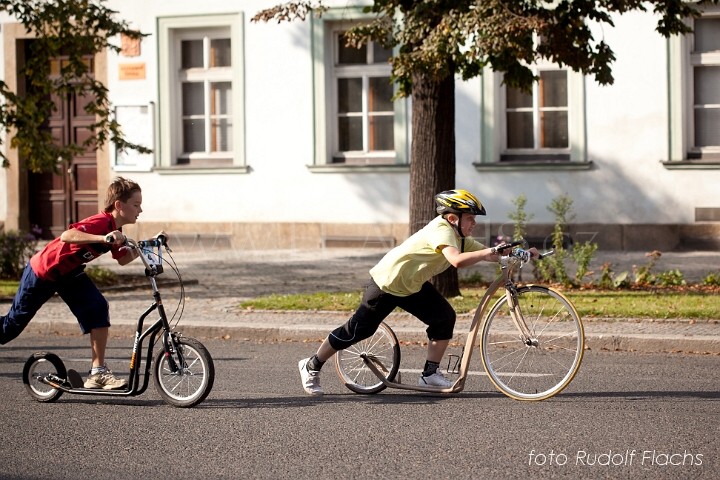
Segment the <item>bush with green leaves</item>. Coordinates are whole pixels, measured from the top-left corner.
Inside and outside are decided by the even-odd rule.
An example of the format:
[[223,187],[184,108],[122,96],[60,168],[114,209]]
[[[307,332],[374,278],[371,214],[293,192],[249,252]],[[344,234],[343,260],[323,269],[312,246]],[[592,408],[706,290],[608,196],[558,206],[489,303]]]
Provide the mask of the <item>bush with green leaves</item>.
[[720,286],[720,272],[718,273],[711,273],[704,277],[702,283],[703,285],[712,286]]
[[[526,228],[527,222],[533,218],[533,215],[526,212],[525,207],[527,203],[527,198],[525,194],[521,194],[512,201],[515,206],[515,211],[509,212],[508,216],[513,222],[513,233],[512,240],[514,241],[523,240],[526,235]],[[517,270],[516,273],[518,281],[522,281],[522,270]]]
[[9,231],[5,232],[0,232],[0,279],[10,279],[15,280],[20,278],[25,265],[29,259],[35,252],[37,244],[37,238],[31,233],[26,233],[18,231]]
[[90,277],[97,286],[113,286],[119,283],[118,275],[114,272],[108,269],[103,267],[93,266],[88,266],[85,270],[86,274]]
[[655,277],[655,285],[664,287],[683,286],[687,284],[683,274],[677,268],[672,270],[665,271],[658,273]]

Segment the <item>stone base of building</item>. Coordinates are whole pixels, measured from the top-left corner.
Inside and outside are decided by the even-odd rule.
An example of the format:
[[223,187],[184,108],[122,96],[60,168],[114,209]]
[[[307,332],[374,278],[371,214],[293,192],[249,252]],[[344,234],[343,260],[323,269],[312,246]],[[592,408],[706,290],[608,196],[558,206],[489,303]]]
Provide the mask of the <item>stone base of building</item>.
[[[390,249],[408,237],[408,224],[331,224],[309,223],[180,223],[142,222],[136,225],[128,225],[124,229],[131,238],[143,238],[150,237],[162,229],[173,237],[173,244],[185,248],[226,248],[252,250],[282,249],[363,248]],[[601,250],[637,251],[720,250],[720,222],[707,222],[703,223],[677,225],[665,224],[632,225],[610,224],[572,224],[567,230],[566,245],[589,242],[596,242]],[[496,244],[500,238],[512,237],[513,224],[479,224],[474,231],[474,237],[488,245]],[[543,249],[549,249],[552,243],[553,224],[533,224],[527,226],[526,237],[531,244]]]

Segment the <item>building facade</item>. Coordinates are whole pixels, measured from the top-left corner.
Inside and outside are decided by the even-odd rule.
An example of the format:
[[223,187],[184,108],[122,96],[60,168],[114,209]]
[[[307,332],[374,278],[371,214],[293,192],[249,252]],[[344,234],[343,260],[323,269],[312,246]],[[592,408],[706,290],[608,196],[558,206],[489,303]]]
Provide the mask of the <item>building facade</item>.
[[[116,116],[129,140],[152,148],[153,154],[121,153],[109,147],[75,163],[60,177],[40,177],[24,172],[17,154],[3,144],[12,166],[0,171],[0,221],[8,231],[41,225],[49,235],[59,233],[69,222],[97,211],[107,184],[116,174],[134,179],[143,187],[144,211],[130,235],[145,237],[163,228],[183,242],[245,249],[392,246],[408,235],[411,99],[393,101],[387,60],[393,53],[373,43],[360,50],[345,47],[342,32],[363,17],[361,2],[325,2],[334,7],[320,18],[281,24],[250,22],[255,13],[278,3],[274,0],[149,2],[134,0],[113,0],[106,4],[146,35],[141,41],[117,40],[122,53],[106,52],[95,58],[95,75],[108,85]],[[488,70],[479,78],[456,82],[457,187],[474,191],[489,211],[474,233],[485,241],[513,233],[509,216],[520,193],[526,195],[531,237],[542,239],[550,234],[554,218],[548,207],[561,194],[573,200],[572,237],[579,241],[594,240],[604,249],[720,248],[720,7],[707,7],[702,17],[691,21],[695,34],[666,40],[655,31],[657,18],[650,13],[632,13],[615,17],[615,28],[604,27],[602,36],[615,52],[614,85],[601,87],[592,78],[545,63],[533,66],[540,79],[530,95],[503,86],[501,76]],[[26,33],[11,17],[2,19],[2,78],[10,87],[22,88],[18,75]],[[73,141],[83,120],[81,104],[68,100],[57,120],[66,141]]]

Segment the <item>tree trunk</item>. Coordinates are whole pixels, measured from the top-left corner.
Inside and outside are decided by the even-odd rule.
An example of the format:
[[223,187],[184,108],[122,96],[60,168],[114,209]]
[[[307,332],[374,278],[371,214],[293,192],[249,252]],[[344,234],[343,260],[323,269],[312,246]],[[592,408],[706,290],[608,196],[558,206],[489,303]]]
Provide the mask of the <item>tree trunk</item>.
[[[451,74],[439,80],[420,72],[412,75],[412,127],[413,137],[411,151],[410,180],[410,235],[420,229],[437,215],[435,208],[434,195],[442,191],[455,188],[455,109],[454,76]],[[433,279],[433,284],[446,298],[459,295],[457,270],[452,267]]]

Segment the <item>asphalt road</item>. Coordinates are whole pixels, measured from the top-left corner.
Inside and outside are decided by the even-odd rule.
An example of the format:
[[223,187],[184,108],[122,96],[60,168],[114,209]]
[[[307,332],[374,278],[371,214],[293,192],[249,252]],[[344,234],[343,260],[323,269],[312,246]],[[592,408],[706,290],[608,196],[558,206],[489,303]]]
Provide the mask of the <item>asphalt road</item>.
[[[464,392],[447,398],[389,389],[375,396],[358,396],[341,385],[330,364],[322,374],[326,395],[321,400],[303,395],[296,369],[297,360],[315,351],[316,342],[255,343],[247,341],[202,339],[214,357],[217,370],[215,386],[207,400],[195,409],[177,409],[164,404],[151,385],[144,395],[130,399],[64,395],[54,404],[40,404],[28,397],[21,380],[22,366],[31,352],[42,349],[58,353],[70,367],[80,369],[89,364],[87,339],[77,336],[37,336],[27,333],[0,349],[0,387],[3,391],[0,418],[0,478],[13,479],[260,478],[433,478],[716,478],[720,457],[717,434],[720,429],[720,381],[717,376],[718,356],[653,355],[587,352],[581,370],[568,389],[553,399],[534,403],[517,402],[502,395],[481,374],[472,375]],[[108,354],[110,366],[120,375],[127,375],[128,340],[112,339]],[[412,381],[425,353],[419,347],[403,346],[404,381]]]

